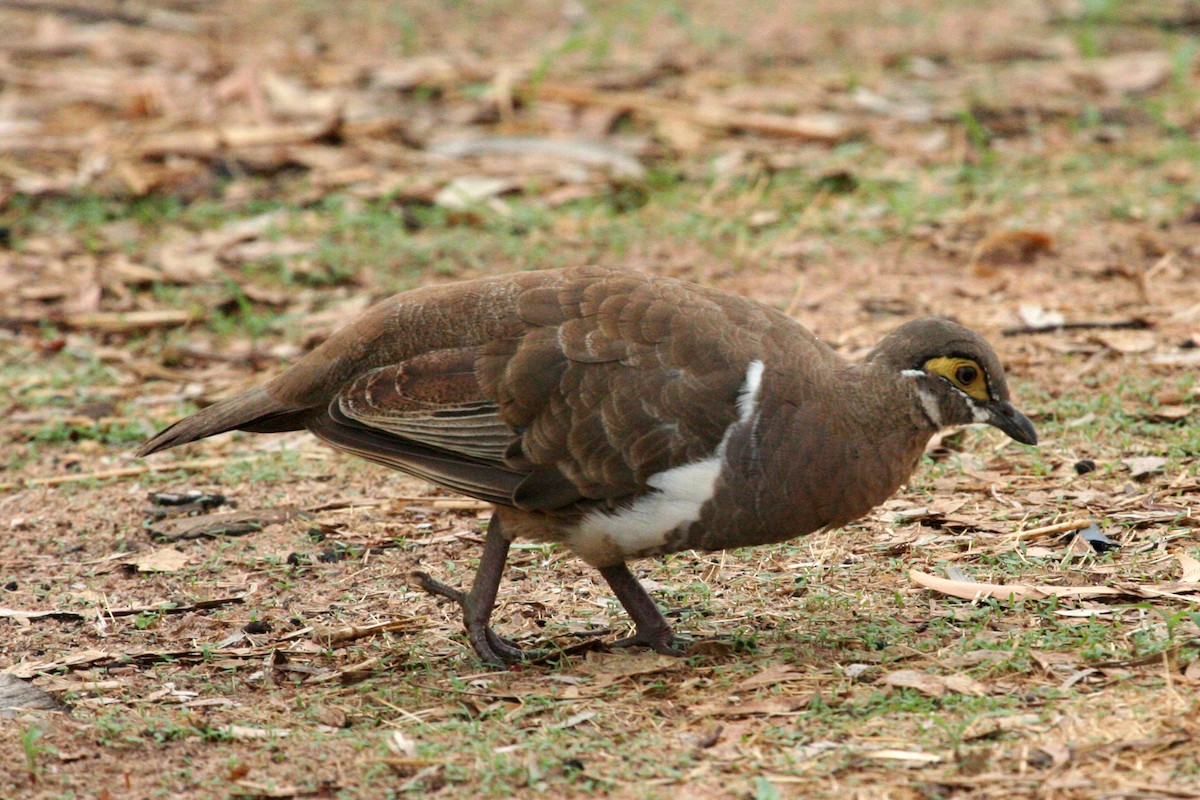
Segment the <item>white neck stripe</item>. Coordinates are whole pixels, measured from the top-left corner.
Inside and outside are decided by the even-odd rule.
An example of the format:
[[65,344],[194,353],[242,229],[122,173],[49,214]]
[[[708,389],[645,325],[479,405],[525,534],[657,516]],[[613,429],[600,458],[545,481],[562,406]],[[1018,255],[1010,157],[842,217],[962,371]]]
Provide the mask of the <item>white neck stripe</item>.
[[937,399],[927,386],[919,383],[916,388],[924,413],[936,429],[941,429],[943,424]]
[[755,410],[760,392],[762,377],[765,367],[764,362],[760,360],[753,360],[749,364],[744,381],[737,397],[737,405],[739,413],[739,421],[743,423],[750,419]]

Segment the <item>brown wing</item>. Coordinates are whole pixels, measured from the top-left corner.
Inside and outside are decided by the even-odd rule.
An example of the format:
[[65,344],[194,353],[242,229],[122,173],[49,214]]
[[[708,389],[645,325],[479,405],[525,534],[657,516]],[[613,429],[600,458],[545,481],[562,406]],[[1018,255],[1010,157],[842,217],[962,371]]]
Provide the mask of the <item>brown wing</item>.
[[527,471],[511,469],[503,463],[504,454],[517,435],[501,420],[497,405],[483,396],[473,373],[478,348],[457,348],[426,353],[397,364],[373,369],[357,377],[335,397],[325,412],[308,421],[309,431],[336,448],[416,476],[467,495],[502,504],[511,504],[514,491],[527,476]]
[[330,402],[327,411],[306,421],[307,428],[331,445],[481,499],[532,510],[555,510],[583,501],[616,501],[648,491],[648,478],[659,472],[711,456],[737,414],[737,397],[764,333],[774,320],[761,306],[677,281],[599,270],[575,270],[528,282],[514,295],[519,328],[472,346],[435,350],[358,374]]
[[497,399],[503,420],[522,435],[509,449],[507,464],[532,470],[514,497],[517,506],[535,509],[555,508],[563,499],[563,484],[573,486],[581,499],[614,501],[648,491],[647,480],[656,473],[711,456],[737,414],[737,397],[765,331],[774,322],[759,305],[670,279],[650,280],[627,272],[577,271],[556,284],[528,289],[518,296],[518,315],[530,327],[526,335],[485,344],[476,371],[484,393]]
[[486,462],[502,462],[506,450],[516,438],[514,431],[502,420],[496,403],[483,395],[474,374],[474,365],[479,353],[478,347],[429,352],[399,364],[375,369],[359,377],[339,394],[335,402],[341,416],[363,426],[412,441],[436,450],[442,450]]

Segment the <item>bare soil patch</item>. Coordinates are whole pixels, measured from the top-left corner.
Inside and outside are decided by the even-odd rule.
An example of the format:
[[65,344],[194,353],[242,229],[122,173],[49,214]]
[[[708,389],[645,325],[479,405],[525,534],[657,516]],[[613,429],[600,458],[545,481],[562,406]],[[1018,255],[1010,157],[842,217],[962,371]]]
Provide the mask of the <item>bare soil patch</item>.
[[[1200,530],[1200,169],[1197,22],[1191,3],[589,3],[127,3],[9,0],[0,10],[0,402],[0,668],[52,708],[0,717],[2,798],[476,796],[1030,798],[1200,797]],[[1043,436],[1036,451],[974,428],[942,440],[904,491],[857,525],[767,549],[674,556],[636,566],[680,631],[709,641],[684,660],[591,647],[622,634],[626,619],[597,576],[562,550],[523,544],[512,555],[496,621],[507,636],[562,647],[563,658],[507,671],[483,669],[466,645],[455,610],[408,585],[417,567],[456,584],[471,578],[486,508],[322,449],[304,436],[230,436],[144,462],[129,453],[160,424],[274,372],[373,300],[407,287],[498,272],[593,263],[684,276],[780,306],[848,355],[861,354],[898,322],[924,313],[952,316],[989,336],[1004,358],[1015,393]],[[150,495],[189,492],[208,498],[170,506]]]

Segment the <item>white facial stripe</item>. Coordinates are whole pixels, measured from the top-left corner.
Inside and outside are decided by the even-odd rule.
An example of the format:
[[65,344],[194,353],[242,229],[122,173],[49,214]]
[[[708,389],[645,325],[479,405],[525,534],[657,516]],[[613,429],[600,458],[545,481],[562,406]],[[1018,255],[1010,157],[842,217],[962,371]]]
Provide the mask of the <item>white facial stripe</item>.
[[926,385],[918,384],[917,388],[917,393],[922,405],[925,414],[936,429],[942,428],[943,424],[937,399],[933,393]]
[[745,422],[750,419],[755,409],[761,387],[761,381],[765,366],[761,360],[755,360],[750,362],[745,378],[737,398],[737,404],[739,412],[739,422]]
[[969,402],[972,412],[972,416],[975,423],[989,423],[992,418],[991,412],[985,407],[979,405],[974,402]]
[[916,369],[905,369],[900,372],[902,376],[910,378],[918,378],[925,377],[927,373],[922,370]]

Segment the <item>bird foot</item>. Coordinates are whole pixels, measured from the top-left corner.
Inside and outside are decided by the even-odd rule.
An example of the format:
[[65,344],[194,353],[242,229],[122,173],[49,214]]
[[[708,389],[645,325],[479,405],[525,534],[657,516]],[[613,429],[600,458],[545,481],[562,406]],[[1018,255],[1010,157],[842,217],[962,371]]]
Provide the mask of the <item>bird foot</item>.
[[424,591],[454,601],[462,608],[464,626],[474,650],[482,660],[496,666],[505,667],[528,660],[546,657],[547,651],[526,651],[495,632],[488,624],[468,593],[436,580],[423,571],[414,571],[412,575]]
[[638,628],[633,635],[619,639],[607,645],[611,649],[635,646],[643,646],[648,647],[660,654],[675,656],[682,656],[686,654],[685,648],[687,643],[677,640],[672,630],[668,628],[650,630]]

